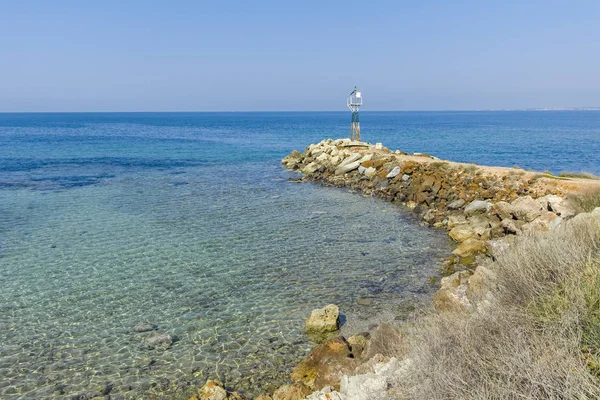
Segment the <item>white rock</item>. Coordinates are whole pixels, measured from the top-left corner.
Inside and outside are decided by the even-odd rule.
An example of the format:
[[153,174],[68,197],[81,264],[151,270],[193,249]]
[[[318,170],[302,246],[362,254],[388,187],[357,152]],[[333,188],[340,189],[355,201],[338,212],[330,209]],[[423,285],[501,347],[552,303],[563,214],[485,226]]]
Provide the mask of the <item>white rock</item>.
[[388,178],[393,178],[397,176],[400,172],[400,168],[399,166],[395,166],[386,176]]
[[383,147],[382,143],[376,143],[374,147],[377,150],[382,150],[383,148]]
[[366,168],[361,165],[361,166],[358,167],[358,171],[360,174],[364,174],[367,168]]
[[370,167],[365,170],[364,175],[370,178],[374,177],[377,173],[377,172],[376,168],[372,167]]
[[351,155],[347,157],[340,163],[339,167],[342,167],[348,164],[354,163],[354,162],[358,160],[363,156],[359,153],[352,153]]
[[314,173],[314,172],[320,168],[320,164],[315,161],[313,161],[303,168],[302,167],[302,172],[309,175]]
[[373,155],[370,153],[371,154],[367,154],[363,156],[360,160],[361,163],[363,163],[363,162],[371,160]]
[[345,400],[340,393],[334,390],[331,386],[327,386],[319,391],[314,392],[310,395],[305,398],[308,400]]
[[340,164],[335,171],[335,175],[341,175],[348,172],[352,171],[360,166],[360,161],[354,161],[356,162],[348,163],[344,163]]
[[465,207],[464,212],[467,216],[470,216],[479,213],[483,213],[487,212],[491,209],[491,205],[487,201],[477,200],[473,200],[469,205]]

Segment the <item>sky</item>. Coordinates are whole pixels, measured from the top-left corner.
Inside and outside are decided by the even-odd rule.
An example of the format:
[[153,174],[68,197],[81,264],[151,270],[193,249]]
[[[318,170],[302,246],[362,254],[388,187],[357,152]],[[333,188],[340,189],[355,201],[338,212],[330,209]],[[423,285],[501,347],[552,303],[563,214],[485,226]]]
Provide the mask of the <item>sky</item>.
[[235,1],[231,0],[191,1],[126,1],[0,0],[0,112],[27,111],[223,111],[346,110],[346,98],[355,84],[363,94],[363,110],[461,110],[566,107],[600,107],[600,1],[511,1],[401,1],[326,1]]

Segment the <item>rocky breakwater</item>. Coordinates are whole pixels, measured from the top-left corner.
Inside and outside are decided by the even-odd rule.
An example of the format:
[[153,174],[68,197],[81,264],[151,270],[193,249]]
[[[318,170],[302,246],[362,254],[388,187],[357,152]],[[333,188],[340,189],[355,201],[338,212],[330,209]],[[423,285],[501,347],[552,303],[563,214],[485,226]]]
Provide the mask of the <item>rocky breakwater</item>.
[[334,140],[329,139],[307,147],[304,153],[294,151],[281,162],[289,169],[301,171],[304,179],[340,187],[350,187],[387,200],[403,204],[422,216],[423,220],[431,226],[447,229],[451,238],[459,244],[446,264],[460,264],[470,266],[476,263],[478,258],[492,255],[495,248],[506,246],[505,237],[552,229],[575,214],[563,196],[572,189],[567,181],[549,178],[539,174],[515,168],[486,167],[440,160],[425,154],[407,154],[398,150],[393,152],[379,144],[374,145],[342,139]]

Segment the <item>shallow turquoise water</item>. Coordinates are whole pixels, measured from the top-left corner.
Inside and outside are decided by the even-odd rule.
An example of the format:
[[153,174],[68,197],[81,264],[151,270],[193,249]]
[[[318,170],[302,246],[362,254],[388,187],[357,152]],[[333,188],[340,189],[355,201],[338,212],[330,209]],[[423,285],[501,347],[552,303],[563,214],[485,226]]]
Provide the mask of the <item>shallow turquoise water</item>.
[[[148,394],[201,383],[209,377],[219,377],[232,387],[254,394],[284,382],[291,368],[312,346],[301,328],[311,309],[333,302],[339,305],[350,321],[364,321],[382,309],[402,317],[410,306],[432,294],[427,278],[437,275],[439,260],[452,249],[445,233],[421,227],[413,215],[387,203],[343,190],[288,182],[295,175],[282,169],[278,161],[291,150],[328,137],[346,137],[346,113],[244,114],[0,114],[0,398],[64,398],[101,391],[110,383],[112,397],[144,398]],[[365,138],[405,150],[439,153],[456,151],[464,137],[448,139],[442,147],[439,137],[421,140],[422,149],[411,148],[419,140],[388,132],[395,120],[409,119],[425,133],[428,126],[442,129],[444,115],[376,113],[363,118],[364,132],[379,130],[382,137]],[[148,349],[142,342],[150,333],[136,333],[132,327],[141,322],[156,324],[158,333],[174,334],[180,339],[168,349]],[[599,146],[588,114],[583,121],[564,120],[560,127],[576,125],[569,135],[589,138],[584,152]],[[564,169],[597,171],[597,156],[570,158],[562,154]],[[449,126],[465,124],[468,114],[448,115]],[[374,299],[371,306],[357,305],[359,296]],[[477,136],[479,115],[473,122],[468,135]],[[508,162],[527,168],[526,157]],[[543,165],[545,150],[535,157],[535,165]],[[496,147],[488,165],[502,158]],[[539,169],[554,169],[552,162]],[[507,116],[500,124],[511,125]]]

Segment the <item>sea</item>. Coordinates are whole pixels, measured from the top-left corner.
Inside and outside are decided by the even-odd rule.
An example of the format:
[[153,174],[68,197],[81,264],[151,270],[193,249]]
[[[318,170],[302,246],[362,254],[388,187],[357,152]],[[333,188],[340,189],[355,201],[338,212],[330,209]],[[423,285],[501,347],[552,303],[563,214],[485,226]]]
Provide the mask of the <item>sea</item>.
[[[114,399],[183,399],[211,377],[249,397],[286,383],[291,369],[315,344],[304,334],[304,322],[311,310],[333,302],[341,308],[344,333],[352,334],[386,320],[401,322],[417,307],[426,306],[440,279],[441,261],[454,248],[444,231],[425,227],[410,210],[348,189],[292,182],[300,176],[281,167],[280,160],[291,151],[325,139],[349,137],[349,112],[227,112],[219,113],[0,113],[0,399],[83,399],[99,396]],[[456,161],[554,172],[581,171],[600,174],[600,111],[361,112],[362,140],[410,153],[418,152]],[[175,341],[169,346],[150,347],[147,339],[168,333]],[[152,330],[140,333],[141,324]]]

